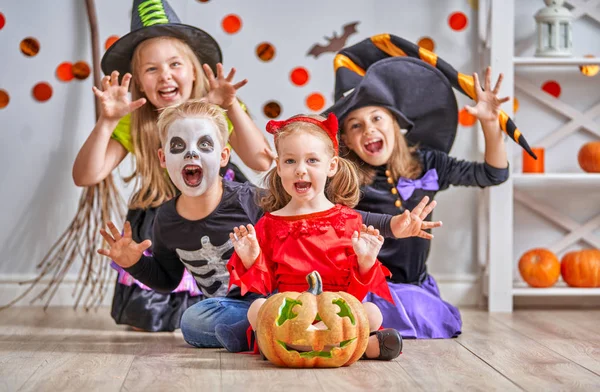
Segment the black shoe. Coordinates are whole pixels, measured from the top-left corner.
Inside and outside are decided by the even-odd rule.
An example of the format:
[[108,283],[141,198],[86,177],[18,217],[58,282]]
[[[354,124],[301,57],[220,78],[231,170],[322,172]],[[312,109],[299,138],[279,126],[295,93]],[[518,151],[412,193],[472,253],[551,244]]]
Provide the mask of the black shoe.
[[260,349],[259,348],[259,353],[261,357],[262,360],[264,361],[268,360],[265,355],[264,355]]
[[380,330],[376,331],[370,333],[370,336],[376,335],[379,342],[380,355],[376,358],[371,358],[378,360],[386,360],[388,361],[397,358],[401,354],[403,345],[402,337],[396,329],[390,328]]

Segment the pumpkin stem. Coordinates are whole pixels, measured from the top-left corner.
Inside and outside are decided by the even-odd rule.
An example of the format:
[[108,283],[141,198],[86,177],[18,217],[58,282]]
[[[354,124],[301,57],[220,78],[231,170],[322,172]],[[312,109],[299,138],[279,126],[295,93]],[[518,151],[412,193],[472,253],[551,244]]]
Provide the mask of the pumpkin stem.
[[308,274],[306,278],[309,285],[309,287],[307,291],[308,292],[314,295],[318,295],[322,294],[323,290],[322,280],[319,273],[316,271],[314,271],[309,274]]

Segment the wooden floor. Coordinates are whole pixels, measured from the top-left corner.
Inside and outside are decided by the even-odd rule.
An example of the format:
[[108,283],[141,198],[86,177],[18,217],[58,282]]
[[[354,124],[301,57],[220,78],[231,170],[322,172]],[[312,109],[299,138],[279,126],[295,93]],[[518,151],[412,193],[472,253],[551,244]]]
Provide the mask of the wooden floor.
[[262,391],[350,391],[359,390],[382,391],[386,390],[459,391],[468,390],[491,391],[555,391],[600,391],[600,311],[518,311],[512,314],[490,314],[477,310],[462,310],[464,324],[463,333],[458,339],[405,341],[404,353],[394,362],[362,361],[348,368],[312,370],[279,369],[255,356],[228,353],[223,350],[195,349],[187,345],[179,332],[154,334],[129,331],[113,322],[105,307],[96,312],[74,311],[68,308],[54,308],[46,314],[40,308],[15,308],[0,312],[0,391]]

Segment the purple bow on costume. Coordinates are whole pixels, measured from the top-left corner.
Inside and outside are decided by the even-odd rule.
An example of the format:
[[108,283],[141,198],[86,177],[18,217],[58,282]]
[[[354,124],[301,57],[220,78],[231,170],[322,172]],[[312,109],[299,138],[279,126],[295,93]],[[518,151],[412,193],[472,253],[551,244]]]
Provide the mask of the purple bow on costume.
[[435,168],[429,170],[424,174],[422,178],[418,179],[409,179],[402,177],[400,178],[396,187],[400,195],[403,200],[408,200],[412,195],[415,189],[421,189],[429,191],[435,191],[439,190],[438,176]]

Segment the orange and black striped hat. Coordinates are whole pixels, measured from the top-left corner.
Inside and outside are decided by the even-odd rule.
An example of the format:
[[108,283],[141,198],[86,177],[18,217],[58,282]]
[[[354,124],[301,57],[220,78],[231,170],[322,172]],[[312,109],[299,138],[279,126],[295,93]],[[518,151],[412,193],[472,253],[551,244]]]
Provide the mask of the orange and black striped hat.
[[[473,77],[459,72],[434,53],[400,37],[388,34],[373,36],[340,51],[334,59],[334,67],[336,75],[335,90],[335,104],[326,110],[325,114],[332,112],[339,118],[341,125],[345,116],[355,109],[366,106],[382,106],[393,112],[402,128],[407,130],[406,136],[409,141],[447,152],[452,146],[456,133],[458,121],[458,107],[452,87],[474,100],[475,94]],[[512,139],[535,158],[527,142],[514,123],[505,112],[501,111],[499,118],[501,128]]]

